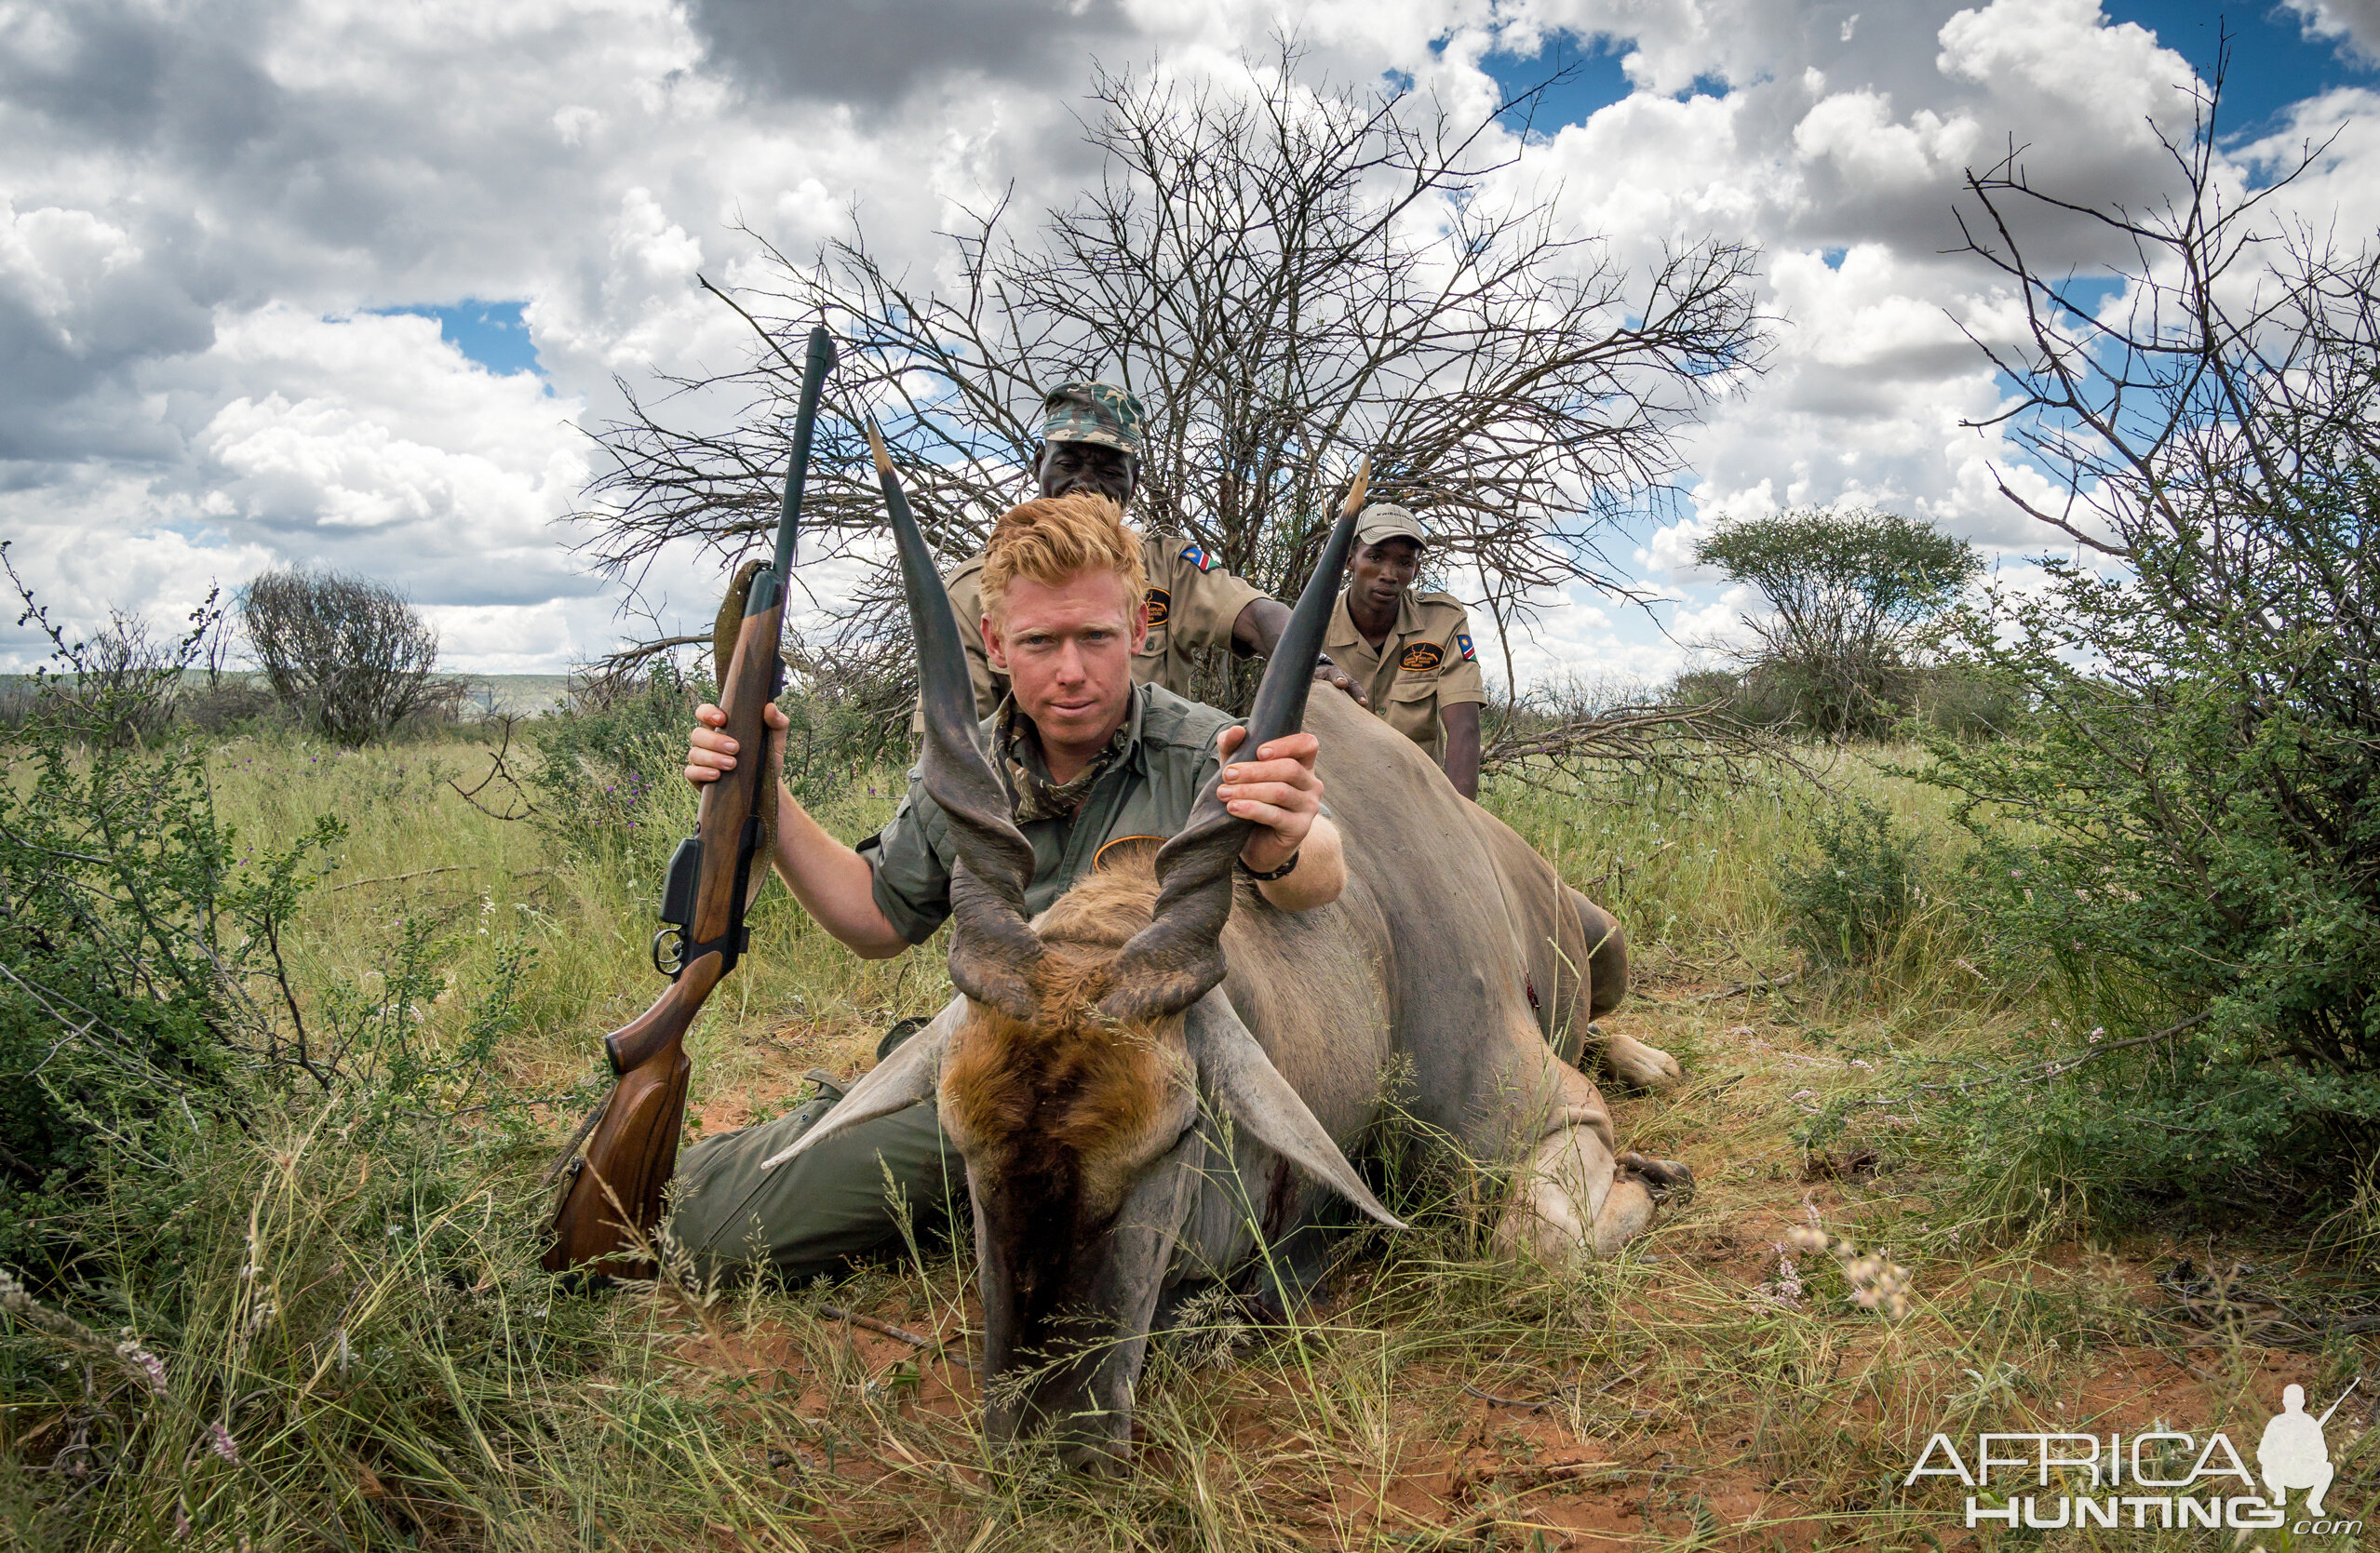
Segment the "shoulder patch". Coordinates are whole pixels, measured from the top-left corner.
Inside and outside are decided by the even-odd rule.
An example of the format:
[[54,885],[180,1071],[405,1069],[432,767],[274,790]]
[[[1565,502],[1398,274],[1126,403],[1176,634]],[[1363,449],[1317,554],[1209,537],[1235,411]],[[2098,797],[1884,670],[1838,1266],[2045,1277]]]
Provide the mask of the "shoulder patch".
[[1405,649],[1399,661],[1401,670],[1414,672],[1425,672],[1438,668],[1445,659],[1445,649],[1438,644],[1427,641],[1416,643]]
[[1189,562],[1203,573],[1211,570],[1215,563],[1214,557],[1200,545],[1193,542],[1185,547],[1180,554],[1180,558]]
[[1171,596],[1168,590],[1151,585],[1148,588],[1144,596],[1148,625],[1152,628],[1165,624],[1170,616]]
[[1455,648],[1460,659],[1467,662],[1475,660],[1475,649],[1472,639],[1467,633],[1457,633],[1454,639]]

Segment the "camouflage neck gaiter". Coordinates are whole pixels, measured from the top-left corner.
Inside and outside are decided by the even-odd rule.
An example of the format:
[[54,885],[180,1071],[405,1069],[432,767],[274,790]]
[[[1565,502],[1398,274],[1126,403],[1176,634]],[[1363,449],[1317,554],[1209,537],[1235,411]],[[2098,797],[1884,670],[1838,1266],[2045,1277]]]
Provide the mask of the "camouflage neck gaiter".
[[1129,744],[1130,718],[1120,726],[1109,743],[1078,775],[1062,784],[1050,780],[1037,732],[1012,698],[1002,701],[996,727],[996,754],[1002,770],[1006,772],[1015,799],[1014,818],[1019,825],[1042,820],[1072,820],[1100,777],[1121,756]]

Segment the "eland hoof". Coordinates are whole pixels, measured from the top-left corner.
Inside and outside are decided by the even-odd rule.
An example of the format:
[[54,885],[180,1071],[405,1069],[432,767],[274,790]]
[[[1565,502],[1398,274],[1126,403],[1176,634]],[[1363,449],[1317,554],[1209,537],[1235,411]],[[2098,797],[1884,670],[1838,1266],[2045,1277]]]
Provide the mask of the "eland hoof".
[[1615,1161],[1620,1172],[1639,1180],[1656,1202],[1679,1207],[1691,1200],[1697,1189],[1692,1171],[1683,1162],[1654,1159],[1632,1151],[1617,1154]]

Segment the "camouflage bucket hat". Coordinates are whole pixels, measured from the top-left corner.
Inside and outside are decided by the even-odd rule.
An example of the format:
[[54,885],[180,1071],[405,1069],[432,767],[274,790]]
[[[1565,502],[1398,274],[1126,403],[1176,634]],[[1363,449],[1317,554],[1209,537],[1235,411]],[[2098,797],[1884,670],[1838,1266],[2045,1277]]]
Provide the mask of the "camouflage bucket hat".
[[1136,458],[1142,453],[1140,435],[1145,414],[1137,397],[1119,386],[1102,382],[1073,382],[1059,384],[1044,395],[1042,436],[1045,442],[1075,441],[1106,445]]

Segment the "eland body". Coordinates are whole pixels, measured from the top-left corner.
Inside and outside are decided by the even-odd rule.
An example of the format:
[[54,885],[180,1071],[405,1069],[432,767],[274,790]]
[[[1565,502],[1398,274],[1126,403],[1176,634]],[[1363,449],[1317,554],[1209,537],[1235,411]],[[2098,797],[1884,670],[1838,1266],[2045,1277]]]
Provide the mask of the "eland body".
[[[1100,868],[1029,922],[1021,900],[1031,859],[974,730],[971,690],[950,615],[888,466],[880,459],[920,641],[926,738],[922,783],[948,817],[960,859],[951,875],[953,999],[930,1025],[868,1074],[784,1159],[846,1128],[929,1099],[965,1165],[976,1227],[988,1430],[1000,1440],[1052,1427],[1069,1459],[1087,1466],[1122,1459],[1148,1336],[1168,1290],[1230,1274],[1313,1223],[1330,1193],[1394,1227],[1347,1153],[1393,1105],[1427,1135],[1517,1175],[1494,1237],[1503,1252],[1568,1261],[1607,1253],[1648,1227],[1660,1192],[1691,1184],[1684,1167],[1620,1152],[1601,1093],[1571,1061],[1593,1014],[1618,999],[1626,959],[1615,928],[1509,828],[1460,796],[1415,744],[1334,692],[1305,714],[1307,676],[1346,552],[1352,498],[1259,689],[1244,751],[1309,725],[1346,857],[1348,882],[1336,903],[1295,914],[1275,909],[1232,873],[1247,827],[1208,797],[1174,838],[1113,849]],[[1658,1084],[1678,1073],[1664,1053],[1615,1037],[1600,1055],[1623,1078]]]

